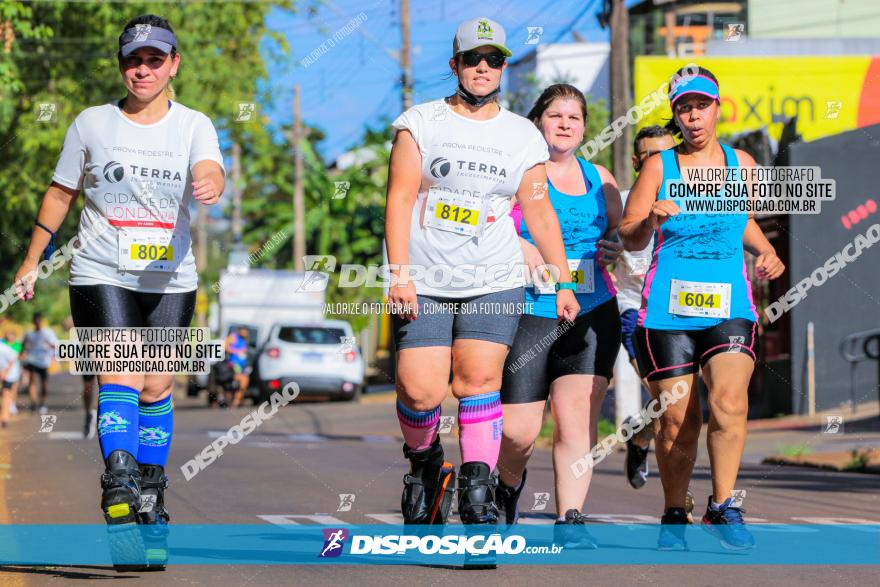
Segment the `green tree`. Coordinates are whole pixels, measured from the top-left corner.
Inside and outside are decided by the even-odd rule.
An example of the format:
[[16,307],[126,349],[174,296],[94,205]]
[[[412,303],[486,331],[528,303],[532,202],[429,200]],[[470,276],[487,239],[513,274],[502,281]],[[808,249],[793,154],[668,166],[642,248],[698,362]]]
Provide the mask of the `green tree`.
[[[339,286],[340,276],[339,267],[343,264],[382,265],[382,235],[384,231],[384,211],[390,134],[389,125],[383,124],[379,130],[367,128],[364,137],[354,148],[364,161],[344,170],[330,169],[316,148],[325,135],[318,129],[311,128],[304,146],[304,179],[306,250],[308,255],[330,255],[337,259],[337,270],[332,273],[327,295],[329,302],[377,301],[382,293],[379,287],[353,288]],[[292,221],[293,159],[288,132],[283,132],[283,140],[269,140],[264,144],[243,146],[243,167],[248,169],[249,183],[244,189],[242,207],[245,231],[243,239],[251,250],[256,250],[280,231],[290,227]],[[261,266],[293,269],[292,248],[288,241],[260,262]],[[356,330],[364,326],[369,317],[338,316],[350,320]]]

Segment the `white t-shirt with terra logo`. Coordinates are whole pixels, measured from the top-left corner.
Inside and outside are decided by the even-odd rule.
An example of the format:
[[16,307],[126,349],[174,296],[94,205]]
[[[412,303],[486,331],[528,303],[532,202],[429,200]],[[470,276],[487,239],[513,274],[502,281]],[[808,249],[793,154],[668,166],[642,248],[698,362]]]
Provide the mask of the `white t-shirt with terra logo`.
[[[414,106],[393,121],[394,129],[410,131],[417,143],[422,157],[421,169],[422,181],[412,215],[409,244],[409,265],[425,268],[424,277],[412,276],[418,294],[452,298],[462,298],[520,287],[524,284],[523,259],[517,235],[510,215],[511,199],[518,189],[526,170],[549,159],[548,147],[542,135],[529,120],[503,108],[490,120],[473,120],[455,112],[441,99]],[[432,215],[428,209],[429,191],[441,190],[448,198],[467,197],[472,204],[478,200],[485,203],[483,232],[478,236],[453,232],[424,224]]]
[[192,201],[192,166],[203,160],[214,161],[224,167],[216,130],[205,115],[175,102],[160,121],[147,125],[137,123],[126,117],[115,103],[89,108],[79,114],[68,130],[53,180],[64,187],[84,190],[85,204],[80,217],[78,234],[81,246],[71,262],[70,286],[108,284],[139,292],[158,293],[188,292],[197,288],[198,278],[191,246],[189,207]]

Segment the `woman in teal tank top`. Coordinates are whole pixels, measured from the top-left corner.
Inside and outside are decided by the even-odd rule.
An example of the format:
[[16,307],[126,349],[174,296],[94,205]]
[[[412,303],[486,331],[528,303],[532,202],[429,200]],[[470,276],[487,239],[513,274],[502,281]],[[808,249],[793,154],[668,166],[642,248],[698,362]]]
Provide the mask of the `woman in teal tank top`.
[[[550,150],[547,193],[558,218],[568,263],[562,270],[571,272],[571,285],[581,309],[573,322],[561,323],[556,319],[556,287],[547,283],[527,286],[526,303],[503,374],[501,397],[504,421],[498,469],[500,478],[495,500],[509,525],[517,520],[517,501],[526,479],[525,467],[541,427],[545,405],[549,396],[555,424],[553,459],[556,470],[555,494],[557,511],[556,542],[571,547],[597,547],[585,526],[586,516],[582,514],[591,479],[591,469],[574,474],[570,465],[584,456],[597,441],[597,419],[620,345],[620,323],[614,288],[606,266],[616,259],[623,247],[613,241],[623,208],[614,179],[607,170],[577,157],[587,115],[586,100],[574,86],[559,84],[546,88],[527,117],[539,127]],[[534,268],[543,264],[530,233],[515,205],[511,211],[528,264]]]
[[755,167],[755,160],[745,152],[718,143],[715,129],[720,117],[720,98],[717,79],[706,68],[680,69],[671,80],[669,94],[673,116],[668,127],[682,137],[681,145],[648,158],[629,196],[619,232],[627,250],[642,250],[656,233],[652,260],[643,289],[639,323],[634,336],[640,374],[648,380],[651,394],[662,402],[654,424],[657,460],[664,489],[665,502],[658,545],[662,549],[686,549],[685,532],[686,525],[685,500],[696,456],[702,421],[697,377],[701,373],[708,389],[710,418],[707,441],[711,464],[712,490],[701,526],[730,549],[752,548],[755,542],[743,524],[741,505],[732,498],[745,441],[749,386],[757,351],[757,321],[743,251],[754,254],[757,279],[776,279],[785,268],[753,218],[744,214],[682,214],[678,205],[667,197],[668,182],[686,178],[686,168]]

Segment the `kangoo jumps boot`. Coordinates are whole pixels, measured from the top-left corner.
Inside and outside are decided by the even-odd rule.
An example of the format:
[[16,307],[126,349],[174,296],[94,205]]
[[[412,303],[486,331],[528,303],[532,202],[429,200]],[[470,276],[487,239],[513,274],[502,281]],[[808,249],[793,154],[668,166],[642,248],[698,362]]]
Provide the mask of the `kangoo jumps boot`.
[[106,458],[106,469],[101,478],[102,495],[101,506],[107,526],[108,545],[114,569],[118,572],[136,571],[142,569],[146,563],[146,554],[140,528],[136,523],[140,506],[141,478],[137,462],[133,455],[123,450],[115,450]]
[[495,502],[495,488],[498,480],[492,475],[487,464],[479,461],[474,461],[461,464],[458,480],[459,501],[458,506],[458,513],[463,524],[497,524],[498,512]]
[[101,506],[107,524],[112,525],[135,523],[137,514],[140,507],[141,477],[135,457],[126,451],[120,450],[114,450],[106,460],[106,469],[101,478],[102,495]]
[[164,570],[168,560],[168,549],[167,545],[169,514],[164,504],[164,491],[167,487],[168,478],[165,476],[163,467],[158,465],[142,465],[138,466],[142,477],[141,488],[141,504],[137,517],[138,523],[142,525],[142,531],[146,557],[146,570]]
[[403,477],[404,487],[401,500],[401,508],[405,524],[444,524],[451,508],[453,496],[455,471],[453,466],[444,460],[444,453],[438,437],[430,447],[420,451],[414,451],[404,444],[403,449],[404,456],[411,461],[410,472]]
[[[488,465],[479,461],[472,461],[461,464],[458,480],[458,513],[462,523],[466,525],[466,533],[469,535],[491,533],[498,521],[498,511],[495,501],[495,489],[497,482],[496,477],[492,475]],[[477,554],[473,553],[465,553],[464,569],[496,569],[496,557],[494,553]]]

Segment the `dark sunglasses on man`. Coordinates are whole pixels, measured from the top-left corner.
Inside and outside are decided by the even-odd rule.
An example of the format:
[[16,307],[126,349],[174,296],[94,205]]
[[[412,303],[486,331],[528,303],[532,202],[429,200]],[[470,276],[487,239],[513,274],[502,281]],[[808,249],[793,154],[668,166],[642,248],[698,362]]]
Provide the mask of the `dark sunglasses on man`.
[[476,67],[484,58],[489,68],[499,69],[502,67],[505,61],[506,57],[500,52],[481,53],[475,50],[461,52],[462,64],[467,67]]

